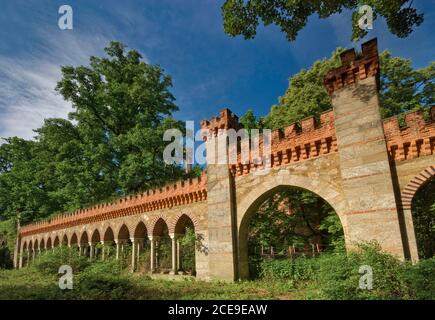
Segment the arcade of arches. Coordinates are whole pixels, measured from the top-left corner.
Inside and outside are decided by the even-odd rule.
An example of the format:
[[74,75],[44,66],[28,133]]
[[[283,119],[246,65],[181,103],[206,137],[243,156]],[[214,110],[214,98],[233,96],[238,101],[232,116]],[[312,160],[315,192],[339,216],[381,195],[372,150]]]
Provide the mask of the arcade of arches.
[[331,98],[333,109],[321,114],[319,121],[310,116],[297,124],[291,124],[282,131],[277,130],[272,132],[270,157],[260,157],[251,151],[249,161],[239,161],[235,164],[214,164],[217,147],[222,145],[221,139],[227,139],[224,129],[240,129],[237,116],[227,109],[222,110],[219,116],[201,123],[202,128],[209,129],[210,135],[206,136],[207,170],[199,178],[182,181],[138,195],[129,196],[111,203],[102,204],[22,227],[19,231],[18,256],[17,267],[22,266],[25,260],[31,261],[39,251],[63,245],[77,245],[81,254],[101,258],[114,254],[117,259],[129,251],[132,271],[138,269],[139,254],[148,251],[150,272],[170,267],[172,274],[180,270],[181,253],[191,254],[177,241],[183,233],[193,230],[195,239],[193,272],[200,278],[232,281],[249,277],[248,256],[248,236],[250,223],[259,206],[273,193],[283,188],[296,187],[316,194],[335,211],[342,226],[346,248],[351,250],[356,242],[376,240],[383,249],[401,259],[418,260],[417,239],[414,228],[412,205],[417,192],[431,186],[430,180],[435,176],[435,107],[430,110],[431,119],[427,121],[421,111],[405,113],[405,127],[400,126],[397,116],[382,120],[379,110],[379,61],[376,38],[362,45],[362,54],[357,56],[354,49],[341,53],[342,66],[329,72],[324,79],[324,85]]

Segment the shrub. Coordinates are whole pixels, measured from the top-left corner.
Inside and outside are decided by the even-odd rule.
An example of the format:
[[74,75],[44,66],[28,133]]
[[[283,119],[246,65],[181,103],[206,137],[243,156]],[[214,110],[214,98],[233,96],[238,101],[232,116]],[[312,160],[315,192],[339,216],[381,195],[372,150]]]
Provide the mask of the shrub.
[[[358,250],[350,252],[347,256],[343,255],[336,255],[321,260],[321,264],[319,276],[319,286],[324,297],[331,299],[400,299],[409,298],[409,292],[404,275],[406,264],[401,263],[398,259],[389,254],[382,252],[380,246],[375,243],[358,244]],[[371,266],[373,273],[373,289],[359,289],[359,282],[362,275],[359,272],[361,266]]]
[[122,266],[118,261],[111,259],[104,261],[97,261],[83,271],[79,274],[75,283],[77,286],[74,291],[79,293],[81,299],[88,299],[92,296],[92,299],[128,299],[129,293],[133,288],[133,284],[128,276],[122,274]]
[[435,300],[435,257],[430,259],[422,260],[414,266],[408,265],[405,272],[405,278],[410,291],[411,296],[413,299],[426,300]]
[[70,247],[60,246],[42,253],[36,258],[33,266],[39,271],[47,274],[56,275],[58,272],[60,266],[64,265],[68,265],[72,267],[74,274],[84,270],[90,263],[89,258],[78,255],[78,247]]
[[300,257],[293,259],[275,259],[253,260],[251,262],[251,271],[256,277],[266,279],[271,279],[290,280],[296,283],[304,281],[313,281],[316,279],[319,268],[318,258],[304,257]]

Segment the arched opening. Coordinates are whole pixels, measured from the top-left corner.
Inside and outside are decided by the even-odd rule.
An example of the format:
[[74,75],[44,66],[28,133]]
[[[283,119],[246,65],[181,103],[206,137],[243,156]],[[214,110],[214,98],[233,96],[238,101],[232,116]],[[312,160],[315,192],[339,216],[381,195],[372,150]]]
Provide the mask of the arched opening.
[[86,231],[84,231],[81,236],[80,238],[79,251],[79,255],[81,255],[87,257],[89,256],[89,252],[88,248],[89,244],[89,239],[88,235]]
[[178,264],[177,262],[179,272],[192,275],[196,275],[195,264],[196,238],[194,223],[188,215],[182,214],[175,224],[174,232],[177,237],[177,250]]
[[169,235],[169,230],[167,224],[163,218],[159,218],[156,222],[153,229],[153,236],[156,240],[155,245],[155,267],[156,271],[164,273],[169,273],[172,267],[172,257],[171,252],[172,248],[171,243],[171,239]]
[[60,243],[59,237],[57,236],[56,236],[53,242],[53,247],[58,247]]
[[93,248],[93,258],[97,258],[96,259],[101,257],[102,249],[100,233],[98,230],[99,229],[95,229],[91,237],[91,241]]
[[115,242],[114,233],[111,227],[107,227],[103,235],[104,246],[103,244],[104,257],[113,257],[115,253]]
[[134,239],[138,239],[138,248],[137,261],[136,263],[138,271],[146,272],[150,271],[150,257],[151,259],[150,250],[150,242],[148,238],[148,232],[146,226],[141,220],[137,225],[134,230]]
[[132,248],[132,244],[130,238],[130,233],[128,228],[124,223],[119,230],[117,238],[118,244],[118,252],[117,254],[120,261],[121,262],[123,267],[128,267],[131,261]]
[[22,252],[22,258],[23,264],[21,265],[26,266],[28,265],[29,252],[28,254],[28,244],[26,240],[23,245]]
[[64,237],[63,235],[61,245],[64,246],[68,246],[68,238],[66,234],[64,234]]
[[39,248],[41,251],[45,249],[45,240],[43,237],[40,241],[39,246]]
[[419,259],[425,259],[433,257],[435,254],[435,174],[419,187],[412,200],[411,207],[412,217]]
[[344,233],[340,219],[336,212],[328,202],[315,193],[299,187],[279,185],[261,194],[248,208],[240,223],[239,234],[239,270],[241,278],[252,278],[256,276],[257,267],[262,261],[274,259],[293,259],[299,257],[315,257],[326,251],[344,250]]
[[71,238],[69,244],[71,247],[79,245],[78,244],[78,238],[76,234],[77,233],[73,233],[71,236]]
[[50,237],[49,236],[46,242],[46,248],[47,250],[52,249],[52,241]]

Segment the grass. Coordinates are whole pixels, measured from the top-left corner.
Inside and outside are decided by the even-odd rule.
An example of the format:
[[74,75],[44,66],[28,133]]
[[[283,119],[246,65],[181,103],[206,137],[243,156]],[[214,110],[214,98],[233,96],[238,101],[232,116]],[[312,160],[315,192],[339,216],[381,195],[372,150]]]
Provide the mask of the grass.
[[[303,291],[297,291],[289,281],[269,281],[261,280],[230,283],[214,281],[202,281],[190,279],[176,280],[152,279],[147,274],[131,274],[124,272],[116,277],[122,281],[112,290],[102,290],[98,285],[93,288],[83,288],[80,283],[80,275],[77,276],[79,284],[71,290],[61,290],[58,286],[59,276],[44,274],[31,267],[18,270],[0,270],[0,299],[4,300],[13,299],[112,299],[165,300],[208,300],[216,299],[220,300],[257,299],[274,299],[287,300],[308,298]],[[108,284],[114,279],[108,279]]]
[[[348,253],[326,253],[316,258],[300,257],[293,259],[255,259],[251,261],[252,273],[258,280],[231,283],[213,281],[209,282],[180,277],[175,280],[163,277],[151,278],[145,273],[130,273],[125,263],[111,259],[90,262],[87,258],[74,255],[78,250],[61,248],[45,253],[32,266],[17,270],[0,270],[0,299],[67,299],[78,300],[111,299],[180,300],[213,299],[221,300],[232,299],[275,299],[279,300],[314,299],[421,299],[435,300],[435,258],[424,260],[415,265],[404,263],[392,256],[381,251],[377,244],[361,244],[359,250]],[[58,284],[60,276],[57,274],[59,266],[66,264],[72,266],[74,288],[70,290],[60,290]],[[361,278],[360,266],[371,266],[373,279],[371,290],[360,289],[358,284]]]

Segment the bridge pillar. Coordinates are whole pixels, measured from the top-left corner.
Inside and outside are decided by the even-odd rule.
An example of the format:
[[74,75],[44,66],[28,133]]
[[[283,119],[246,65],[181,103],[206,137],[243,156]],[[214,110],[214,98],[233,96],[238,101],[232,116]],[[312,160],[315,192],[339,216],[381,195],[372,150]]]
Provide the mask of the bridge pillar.
[[384,250],[402,259],[405,257],[399,220],[399,215],[392,175],[380,111],[378,91],[379,75],[379,61],[376,38],[362,45],[362,57],[357,60],[354,49],[345,51],[341,55],[342,66],[330,72],[325,78],[325,85],[332,98],[332,102],[335,118],[335,124],[343,190],[347,203],[347,209],[344,213],[346,222],[345,233],[348,249],[355,242],[376,240]]
[[234,194],[234,182],[228,166],[228,153],[227,134],[226,130],[232,128],[236,130],[239,128],[237,117],[229,109],[225,109],[220,112],[220,117],[207,121],[203,121],[202,128],[210,130],[206,141],[207,159],[207,195],[208,229],[208,237],[209,277],[215,279],[227,281],[233,281],[238,279],[237,243],[236,218]]

